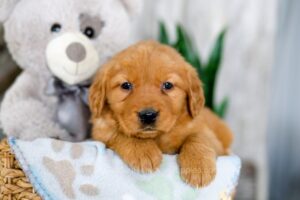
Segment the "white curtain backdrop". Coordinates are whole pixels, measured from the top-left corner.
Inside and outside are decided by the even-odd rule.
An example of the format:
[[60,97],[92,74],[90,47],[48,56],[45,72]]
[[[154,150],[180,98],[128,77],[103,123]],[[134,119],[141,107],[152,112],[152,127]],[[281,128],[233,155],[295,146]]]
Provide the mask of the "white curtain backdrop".
[[300,196],[300,158],[299,160],[300,147],[299,143],[300,139],[300,78],[300,17],[300,1],[292,0],[280,0],[279,9],[278,29],[275,63],[272,77],[272,81],[270,107],[269,124],[268,129],[270,168],[271,169],[269,178],[270,184],[270,199],[275,200],[287,199],[288,200],[298,200]]

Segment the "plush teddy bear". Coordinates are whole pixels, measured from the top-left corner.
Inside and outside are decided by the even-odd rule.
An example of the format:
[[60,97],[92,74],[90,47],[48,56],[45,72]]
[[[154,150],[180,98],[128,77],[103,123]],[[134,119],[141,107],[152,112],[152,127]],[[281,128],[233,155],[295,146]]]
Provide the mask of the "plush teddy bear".
[[129,45],[132,19],[141,8],[141,0],[0,0],[0,22],[4,23],[5,39],[11,54],[23,71],[11,88],[7,91],[1,106],[1,122],[4,132],[8,135],[27,140],[43,137],[49,137],[72,141],[80,141],[86,138],[89,131],[89,110],[86,99],[90,81],[101,64],[114,54]]

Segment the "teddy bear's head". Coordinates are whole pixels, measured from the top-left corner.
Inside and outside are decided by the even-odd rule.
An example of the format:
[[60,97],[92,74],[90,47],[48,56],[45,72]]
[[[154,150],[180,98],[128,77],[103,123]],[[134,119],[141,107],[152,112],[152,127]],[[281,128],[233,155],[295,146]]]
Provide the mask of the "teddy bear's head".
[[101,64],[118,51],[126,47],[130,38],[131,20],[137,13],[140,8],[141,0],[2,0],[0,3],[0,22],[4,23],[5,33],[5,39],[12,55],[21,68],[25,69],[32,69],[46,76],[52,74],[71,85],[76,84],[91,78]]

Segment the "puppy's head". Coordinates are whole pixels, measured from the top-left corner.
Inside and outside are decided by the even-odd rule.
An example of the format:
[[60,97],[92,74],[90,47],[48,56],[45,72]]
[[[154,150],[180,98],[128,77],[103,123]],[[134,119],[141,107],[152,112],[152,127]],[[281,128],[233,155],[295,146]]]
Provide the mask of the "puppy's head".
[[94,119],[100,118],[104,112],[111,112],[118,124],[122,132],[129,136],[133,136],[141,138],[153,138],[161,134],[169,132],[176,123],[181,122],[184,116],[193,118],[198,115],[204,103],[203,91],[196,72],[176,51],[169,47],[152,41],[148,41],[139,43],[125,50],[117,55],[110,61],[106,64],[98,74],[91,88],[90,95],[90,104]]

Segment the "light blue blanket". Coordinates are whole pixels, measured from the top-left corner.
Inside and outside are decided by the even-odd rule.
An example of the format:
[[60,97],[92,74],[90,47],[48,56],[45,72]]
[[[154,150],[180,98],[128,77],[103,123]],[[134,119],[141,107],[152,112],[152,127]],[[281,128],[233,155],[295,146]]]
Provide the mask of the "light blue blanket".
[[17,140],[10,137],[9,142],[12,149],[29,179],[36,190],[44,200],[67,200],[72,199],[77,200],[199,200],[226,200],[230,198],[237,184],[241,165],[240,159],[236,156],[219,157],[217,163],[217,175],[214,181],[207,187],[199,189],[194,189],[185,183],[180,179],[178,166],[176,162],[176,156],[165,155],[161,167],[157,172],[149,174],[141,174],[133,171],[125,165],[114,152],[106,148],[102,143],[96,142],[69,143],[51,139],[38,139],[32,142]]

